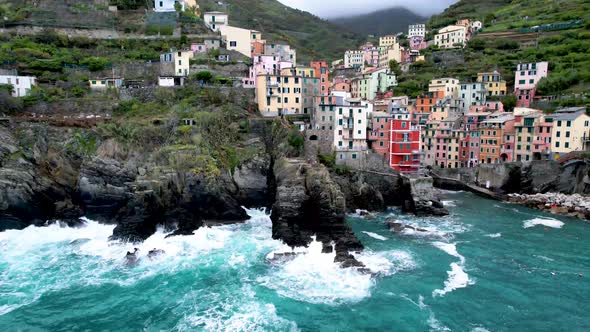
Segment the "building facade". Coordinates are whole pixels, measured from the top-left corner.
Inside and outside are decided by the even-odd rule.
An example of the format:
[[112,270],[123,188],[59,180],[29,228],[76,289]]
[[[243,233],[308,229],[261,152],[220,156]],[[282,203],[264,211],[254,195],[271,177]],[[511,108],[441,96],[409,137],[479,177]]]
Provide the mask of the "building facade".
[[421,37],[425,37],[426,35],[426,25],[424,24],[413,24],[408,26],[408,38],[417,37],[415,36]]
[[229,25],[229,17],[226,13],[217,11],[212,11],[214,12],[208,12],[204,13],[204,21],[206,26],[213,31],[217,32],[220,31],[221,27]]
[[446,49],[455,48],[464,48],[468,40],[468,27],[461,25],[452,25],[441,29],[437,33],[434,38],[434,44],[440,48]]

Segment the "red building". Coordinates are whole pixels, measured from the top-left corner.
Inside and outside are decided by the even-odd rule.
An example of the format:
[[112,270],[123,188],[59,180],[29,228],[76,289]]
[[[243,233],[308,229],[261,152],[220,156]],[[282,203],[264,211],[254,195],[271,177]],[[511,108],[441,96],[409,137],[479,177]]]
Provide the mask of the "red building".
[[517,103],[516,106],[519,107],[530,107],[531,104],[536,94],[536,88],[533,88],[529,89],[517,89],[515,90],[515,94],[517,99]]
[[315,77],[320,79],[320,90],[322,95],[328,95],[330,86],[329,75],[328,65],[326,61],[312,61],[309,66],[314,69],[314,73]]
[[368,134],[368,140],[371,148],[374,152],[379,154],[389,159],[389,141],[390,127],[389,122],[392,118],[392,116],[386,112],[375,112],[374,110],[372,117],[371,126],[371,130],[367,132]]
[[412,125],[409,113],[392,114],[393,118],[389,120],[389,157],[390,167],[401,172],[415,172],[419,171],[421,163],[420,138],[420,127]]

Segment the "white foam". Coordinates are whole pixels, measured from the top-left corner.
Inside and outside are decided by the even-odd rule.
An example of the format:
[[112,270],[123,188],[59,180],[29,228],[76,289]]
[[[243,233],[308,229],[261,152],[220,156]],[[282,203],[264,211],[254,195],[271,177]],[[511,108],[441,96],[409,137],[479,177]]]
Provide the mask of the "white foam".
[[363,263],[372,273],[383,275],[391,275],[401,271],[405,271],[414,269],[418,266],[413,257],[409,252],[400,250],[395,250],[380,252],[373,252],[369,250],[364,250],[363,252],[357,253],[353,253],[356,259]]
[[465,262],[465,257],[459,254],[456,247],[456,243],[435,242],[434,241],[433,245],[442,250],[448,254],[455,257],[459,258],[462,264]]
[[474,283],[469,277],[467,273],[464,272],[462,266],[454,262],[450,264],[451,271],[447,271],[448,279],[444,283],[445,287],[441,290],[442,289],[437,289],[433,291],[433,296],[441,296],[454,290],[467,287],[469,285],[473,285]]
[[487,237],[493,238],[497,238],[501,237],[501,233],[492,233],[494,234],[490,234],[484,235]]
[[307,248],[298,250],[303,253],[296,256],[283,265],[272,268],[269,274],[257,278],[258,282],[267,288],[274,289],[279,295],[302,301],[313,303],[338,304],[346,302],[357,302],[370,295],[370,289],[374,286],[374,281],[369,274],[364,274],[353,268],[342,268],[334,262],[335,252],[329,253],[322,253],[322,243],[314,240]]
[[465,257],[458,253],[455,243],[434,242],[433,245],[454,257],[459,258],[459,262],[454,262],[450,264],[451,270],[447,272],[448,277],[444,284],[444,289],[437,289],[433,291],[432,296],[442,296],[457,289],[466,287],[475,283],[463,269],[465,264]]
[[443,205],[443,206],[454,207],[456,207],[456,201],[454,200],[444,200],[442,201]]
[[530,228],[538,225],[542,225],[547,227],[556,228],[561,228],[564,224],[564,223],[556,219],[550,218],[535,218],[530,220],[524,221],[524,223],[523,227],[526,228]]
[[361,232],[375,239],[383,241],[387,240],[388,238],[375,233],[366,231],[363,231]]

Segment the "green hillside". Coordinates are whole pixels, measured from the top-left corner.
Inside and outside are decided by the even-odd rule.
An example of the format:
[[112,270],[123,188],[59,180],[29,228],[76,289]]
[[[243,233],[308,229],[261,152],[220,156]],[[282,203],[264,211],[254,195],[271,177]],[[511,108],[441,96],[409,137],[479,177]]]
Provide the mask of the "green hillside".
[[[587,53],[590,48],[590,2],[583,0],[516,0],[512,1],[494,0],[462,0],[430,20],[428,25],[434,29],[462,18],[481,19],[486,27],[471,40],[465,50],[455,50],[456,56],[450,56],[451,51],[445,51],[432,48],[427,51],[427,62],[413,66],[410,73],[400,78],[400,86],[397,93],[408,93],[412,95],[419,93],[428,79],[437,76],[454,76],[464,80],[473,80],[478,71],[499,70],[512,86],[515,67],[520,62],[550,61],[550,75],[539,84],[539,93],[545,95],[563,95],[585,93],[590,89],[590,58]],[[560,30],[556,24],[581,20],[581,22]],[[544,31],[534,32],[535,26],[549,25]],[[454,59],[463,57],[464,61],[448,61],[448,58]]]
[[224,2],[228,5],[218,5],[218,1],[212,0],[199,1],[202,11],[220,10],[228,12],[230,24],[240,27],[255,29],[262,32],[265,39],[278,42],[285,42],[296,48],[298,52],[298,61],[302,63],[314,59],[334,60],[341,57],[346,49],[355,48],[362,42],[362,38],[356,34],[333,24],[309,13],[288,7],[275,0],[228,0]]

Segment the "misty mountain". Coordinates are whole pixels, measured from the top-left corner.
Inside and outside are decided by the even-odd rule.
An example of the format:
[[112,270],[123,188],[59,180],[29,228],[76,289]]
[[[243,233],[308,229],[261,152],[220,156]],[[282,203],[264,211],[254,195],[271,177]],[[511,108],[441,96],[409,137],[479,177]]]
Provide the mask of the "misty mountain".
[[422,23],[426,22],[428,18],[419,15],[403,7],[395,7],[387,9],[381,10],[366,14],[330,19],[330,21],[346,29],[362,35],[385,35],[400,32],[407,33],[409,24]]

